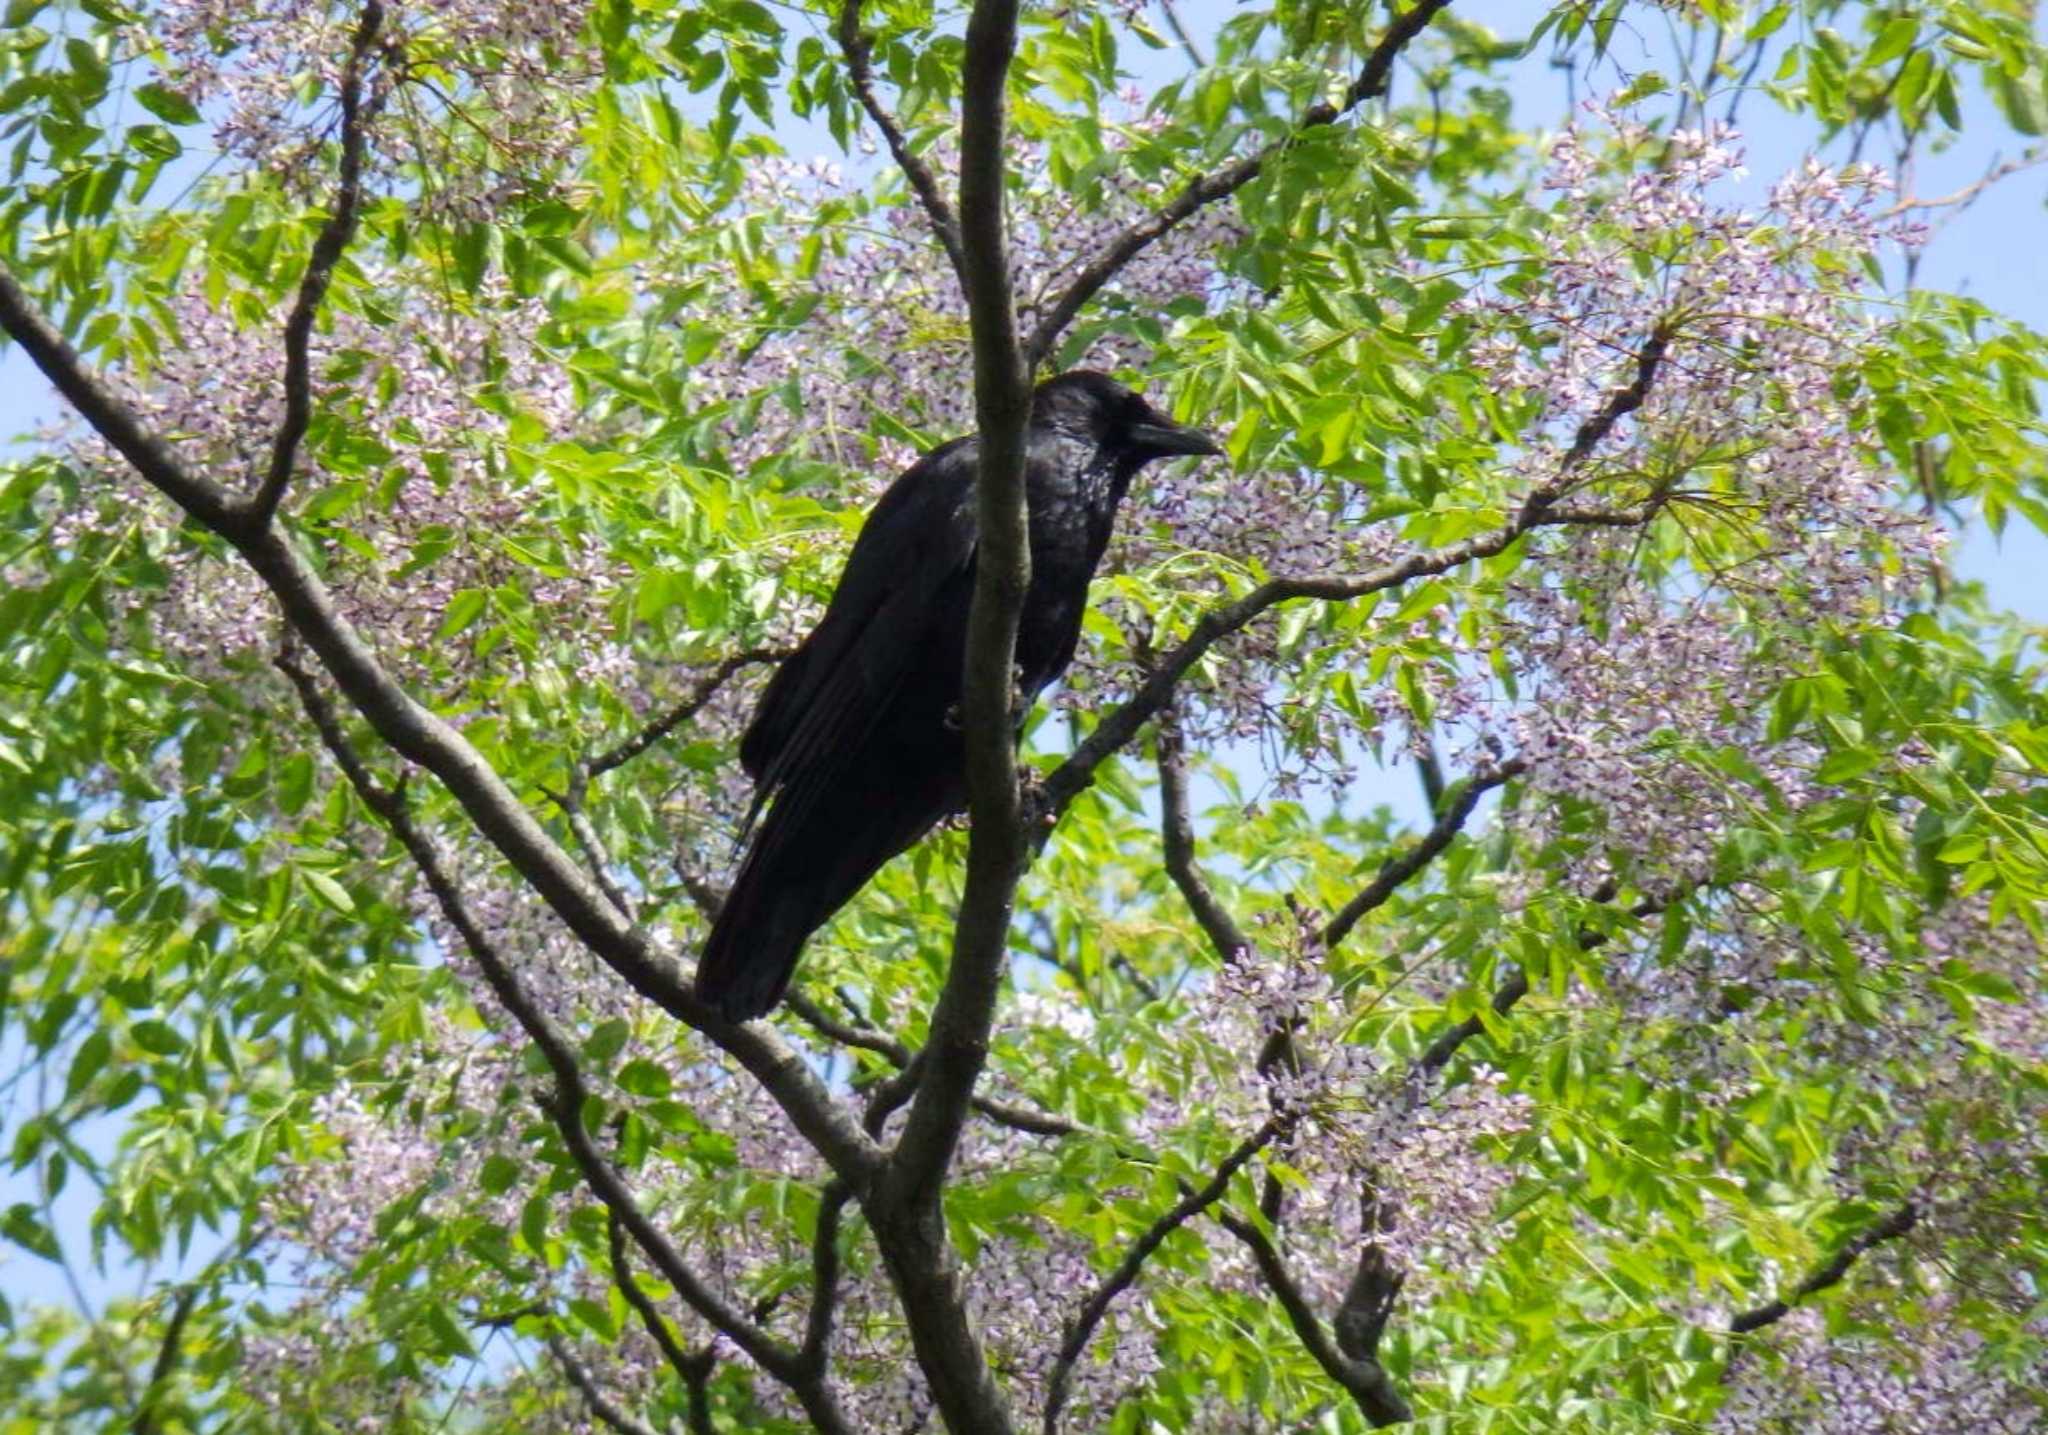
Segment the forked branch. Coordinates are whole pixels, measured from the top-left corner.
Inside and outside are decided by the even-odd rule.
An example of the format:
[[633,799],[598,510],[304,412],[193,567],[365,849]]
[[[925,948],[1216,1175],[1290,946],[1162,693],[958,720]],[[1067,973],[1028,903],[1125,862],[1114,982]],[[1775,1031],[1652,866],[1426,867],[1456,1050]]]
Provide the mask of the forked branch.
[[[1586,461],[1626,415],[1643,405],[1658,374],[1673,335],[1668,324],[1661,324],[1645,339],[1629,382],[1610,393],[1604,405],[1580,427],[1553,477],[1530,492],[1515,514],[1494,531],[1437,549],[1417,552],[1359,574],[1329,574],[1271,579],[1243,596],[1205,611],[1184,640],[1157,657],[1135,693],[1107,715],[1045,781],[1042,800],[1046,814],[1056,817],[1093,781],[1094,771],[1111,756],[1123,750],[1170,701],[1180,681],[1220,641],[1240,631],[1277,606],[1299,600],[1347,601],[1396,588],[1503,552],[1530,532],[1547,527],[1640,528],[1662,511],[1660,498],[1622,507],[1561,503],[1560,499]],[[1049,827],[1035,834],[1041,842]]]
[[1334,915],[1321,932],[1325,951],[1339,945],[1360,920],[1390,899],[1397,890],[1445,851],[1471,816],[1484,793],[1502,785],[1527,770],[1526,762],[1516,757],[1467,781],[1430,830],[1397,857],[1391,857],[1383,864],[1373,881]]
[[151,485],[200,523],[231,543],[275,597],[290,628],[300,635],[350,703],[395,753],[432,773],[458,801],[477,830],[595,955],[640,993],[723,1048],[747,1069],[837,1172],[863,1185],[880,1161],[879,1150],[796,1052],[763,1023],[733,1025],[696,999],[678,963],[618,912],[464,736],[401,687],[345,618],[322,580],[288,536],[270,524],[252,523],[248,510],[219,484],[188,469],[174,450],[88,369],[32,302],[6,267],[0,264],[0,323],[77,411]]
[[1056,1435],[1071,1386],[1073,1370],[1114,1301],[1137,1281],[1145,1263],[1171,1234],[1222,1200],[1236,1174],[1261,1151],[1290,1132],[1300,1119],[1294,1114],[1276,1114],[1231,1151],[1201,1188],[1185,1190],[1180,1200],[1154,1220],[1128,1248],[1116,1268],[1095,1287],[1068,1326],[1049,1377],[1043,1416],[1043,1435]]
[[365,805],[381,818],[411,858],[445,919],[453,926],[499,1002],[539,1050],[552,1074],[555,1089],[545,1106],[586,1185],[690,1307],[794,1393],[818,1428],[833,1435],[851,1431],[829,1386],[802,1356],[727,1302],[700,1277],[641,1208],[620,1175],[595,1147],[583,1118],[590,1095],[573,1044],[527,992],[514,967],[477,920],[434,845],[413,820],[403,793],[378,783],[355,750],[334,709],[289,642],[274,661],[292,683],[323,744]]
[[1351,1396],[1361,1412],[1376,1428],[1401,1423],[1414,1415],[1376,1359],[1355,1357],[1340,1348],[1288,1269],[1276,1246],[1260,1226],[1225,1209],[1217,1212],[1217,1220],[1249,1249],[1267,1286],[1274,1292],[1303,1346],[1327,1375]]

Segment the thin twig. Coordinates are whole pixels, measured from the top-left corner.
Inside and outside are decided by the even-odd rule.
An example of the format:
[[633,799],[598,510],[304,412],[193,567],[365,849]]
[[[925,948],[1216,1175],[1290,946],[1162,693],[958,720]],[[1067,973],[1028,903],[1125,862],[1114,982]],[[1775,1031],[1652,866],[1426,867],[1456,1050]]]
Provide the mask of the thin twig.
[[365,107],[362,92],[364,68],[385,16],[381,0],[365,0],[340,82],[342,156],[334,206],[315,241],[284,331],[285,359],[284,392],[285,412],[273,444],[269,468],[248,506],[250,521],[259,526],[271,523],[293,474],[298,448],[311,420],[310,336],[336,267],[354,234],[359,212],[367,122],[377,106],[375,98]]
[[1196,866],[1193,827],[1189,807],[1183,737],[1175,711],[1169,706],[1159,714],[1156,737],[1157,763],[1160,778],[1162,847],[1165,868],[1222,962],[1229,966],[1244,959],[1252,950],[1249,939],[1207,885]]
[[1339,103],[1319,102],[1303,113],[1293,132],[1225,168],[1190,180],[1168,204],[1111,238],[1075,276],[1035,326],[1024,348],[1032,368],[1045,362],[1063,332],[1086,303],[1140,253],[1204,207],[1227,197],[1256,178],[1271,161],[1296,146],[1309,130],[1330,125],[1367,100],[1385,94],[1395,61],[1403,50],[1450,0],[1422,0],[1391,22]]
[[621,1435],[659,1435],[653,1426],[623,1410],[600,1389],[595,1380],[575,1357],[564,1339],[550,1331],[545,1337],[546,1346],[593,1416],[605,1426]]
[[1925,199],[1909,197],[1900,199],[1887,210],[1882,217],[1888,218],[1916,210],[1969,206],[1987,189],[2011,175],[2048,162],[2048,149],[2036,145],[2018,157],[1994,165],[1977,180],[1941,197]]
[[1737,1315],[1730,1322],[1730,1334],[1744,1335],[1780,1321],[1800,1302],[1840,1282],[1859,1258],[1875,1246],[1908,1235],[1918,1223],[1919,1210],[1911,1200],[1903,1203],[1878,1223],[1852,1238],[1832,1257],[1808,1275],[1794,1290],[1789,1299],[1779,1299]]
[[1173,0],[1158,0],[1159,7],[1172,34],[1187,54],[1194,68],[1198,70],[1206,67],[1208,63],[1184,26]]
[[178,1291],[142,1399],[131,1426],[131,1435],[158,1435],[157,1408],[165,1393],[167,1384],[180,1356],[183,1333],[199,1297],[199,1286],[189,1283]]
[[668,1321],[632,1273],[626,1243],[626,1233],[616,1213],[608,1213],[608,1239],[614,1282],[629,1305],[635,1310],[663,1357],[684,1383],[689,1396],[690,1420],[694,1435],[710,1435],[707,1383],[716,1364],[714,1348],[708,1343],[697,1351],[686,1350],[678,1341]]
[[1325,951],[1340,944],[1361,919],[1390,899],[1397,890],[1445,850],[1472,815],[1481,796],[1526,771],[1527,762],[1517,757],[1468,780],[1428,832],[1398,856],[1385,860],[1372,882],[1331,918],[1321,933]]
[[629,922],[637,922],[638,916],[635,906],[626,892],[610,875],[608,854],[594,827],[580,805],[580,795],[565,794],[558,796],[551,794],[565,815],[572,836],[583,856],[586,869],[612,906]]
[[[916,1058],[908,1044],[888,1033],[835,1018],[814,1000],[794,990],[784,997],[784,1005],[821,1035],[842,1046],[874,1053],[890,1063],[900,1074],[910,1072]],[[1030,1134],[1058,1136],[1070,1135],[1081,1129],[1070,1120],[1039,1109],[976,1094],[970,1102],[972,1109],[994,1122]],[[906,1083],[900,1097],[906,1098],[915,1086],[914,1078]]]
[[785,648],[757,647],[722,659],[690,689],[680,703],[613,748],[588,760],[582,767],[585,778],[595,779],[621,766],[639,755],[696,716],[738,670],[751,664],[780,662],[793,650]]
[[[1483,1020],[1475,1014],[1442,1033],[1416,1062],[1412,1078],[1425,1082],[1439,1072],[1465,1042],[1480,1034],[1486,1028]],[[1491,1008],[1497,1016],[1505,1016],[1531,990],[1526,973],[1518,968],[1513,970],[1491,999]],[[1656,915],[1688,895],[1691,888],[1682,888],[1660,896],[1645,898],[1630,909],[1630,919],[1638,921]],[[1577,937],[1580,948],[1589,952],[1609,941],[1608,933],[1582,926]],[[1613,889],[1609,887],[1594,895],[1594,900],[1604,902],[1612,899]]]
[[1168,1236],[1221,1200],[1238,1171],[1262,1150],[1291,1130],[1299,1118],[1289,1114],[1276,1114],[1242,1142],[1219,1164],[1209,1181],[1200,1188],[1184,1191],[1180,1200],[1154,1220],[1131,1245],[1115,1269],[1096,1286],[1068,1326],[1048,1380],[1042,1427],[1045,1435],[1056,1435],[1070,1389],[1073,1369],[1114,1300],[1135,1283],[1145,1263]]

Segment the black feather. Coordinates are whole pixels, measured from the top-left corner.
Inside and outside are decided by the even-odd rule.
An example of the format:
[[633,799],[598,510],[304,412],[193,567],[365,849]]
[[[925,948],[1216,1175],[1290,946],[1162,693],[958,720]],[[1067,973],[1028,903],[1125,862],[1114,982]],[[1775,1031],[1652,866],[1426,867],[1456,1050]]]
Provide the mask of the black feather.
[[[822,619],[766,688],[740,746],[741,763],[756,783],[749,847],[698,963],[696,993],[734,1021],[764,1014],[781,998],[805,940],[884,865],[942,819],[965,808],[964,748],[957,724],[977,537],[974,485],[980,445],[969,437],[936,448],[895,481],[869,514]],[[1031,699],[1065,670],[1076,649],[1090,580],[1108,543],[1117,507],[1138,470],[1160,457],[1220,452],[1208,436],[1173,423],[1133,393],[1100,374],[1074,371],[1039,386],[1026,438],[1025,476],[1033,573],[1020,617],[1016,661],[1024,696]]]

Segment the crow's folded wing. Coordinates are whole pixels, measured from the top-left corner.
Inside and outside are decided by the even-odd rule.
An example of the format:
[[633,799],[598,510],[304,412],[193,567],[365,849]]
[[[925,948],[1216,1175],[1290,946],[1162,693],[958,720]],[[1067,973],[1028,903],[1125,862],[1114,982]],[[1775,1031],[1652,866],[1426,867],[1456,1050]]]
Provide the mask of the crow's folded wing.
[[911,665],[925,660],[936,630],[961,632],[963,617],[951,611],[969,593],[977,535],[974,508],[975,440],[963,439],[941,446],[899,477],[878,502],[860,532],[823,619],[769,682],[740,745],[741,762],[757,786],[750,822],[770,796],[821,763],[828,765],[863,739]]

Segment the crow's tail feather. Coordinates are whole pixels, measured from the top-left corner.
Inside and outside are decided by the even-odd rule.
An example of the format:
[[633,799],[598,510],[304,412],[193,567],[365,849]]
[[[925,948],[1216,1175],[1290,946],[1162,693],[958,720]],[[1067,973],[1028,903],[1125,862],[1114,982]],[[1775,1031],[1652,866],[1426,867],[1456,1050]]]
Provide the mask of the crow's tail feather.
[[778,891],[759,861],[744,862],[700,955],[695,981],[696,996],[717,1008],[726,1021],[739,1022],[766,1015],[783,996],[805,941],[826,914],[814,915],[805,890]]
[[916,841],[939,819],[965,804],[955,764],[933,763],[906,780],[906,764],[861,756],[835,771],[783,790],[767,808],[701,954],[695,984],[696,994],[734,1022],[767,1014],[782,997],[805,942],[889,860]]

